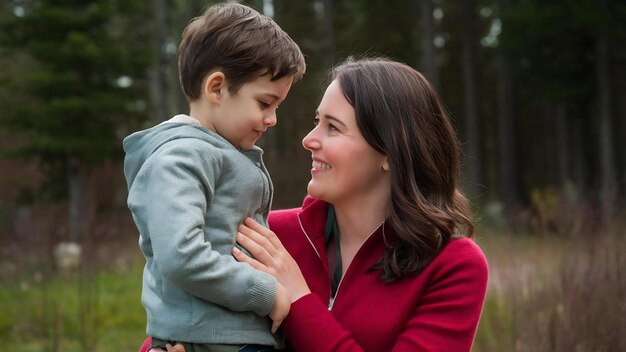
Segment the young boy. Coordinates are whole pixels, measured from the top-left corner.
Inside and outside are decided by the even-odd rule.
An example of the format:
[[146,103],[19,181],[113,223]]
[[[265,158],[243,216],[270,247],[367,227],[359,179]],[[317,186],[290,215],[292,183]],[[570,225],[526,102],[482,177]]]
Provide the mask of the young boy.
[[[276,124],[276,109],[285,98],[293,82],[304,74],[305,62],[299,47],[274,21],[243,5],[231,3],[211,6],[203,16],[193,19],[183,33],[178,55],[180,81],[190,106],[190,115],[178,115],[154,127],[128,136],[123,142],[125,153],[124,170],[129,190],[128,205],[140,234],[139,245],[146,259],[143,277],[142,301],[147,313],[147,332],[152,338],[152,348],[165,348],[166,343],[179,342],[189,351],[237,351],[251,344],[263,346],[245,350],[260,350],[266,347],[282,347],[282,339],[273,334],[289,311],[290,301],[287,291],[271,276],[235,260],[231,254],[238,226],[247,215],[266,225],[273,192],[272,183],[262,160],[262,150],[254,145],[266,129]],[[271,332],[267,316],[273,320]]]

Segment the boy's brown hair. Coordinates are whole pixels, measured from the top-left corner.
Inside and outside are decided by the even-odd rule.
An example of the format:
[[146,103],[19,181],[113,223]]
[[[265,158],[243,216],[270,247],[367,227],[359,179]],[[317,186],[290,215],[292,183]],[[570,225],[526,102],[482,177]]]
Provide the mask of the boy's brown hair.
[[221,70],[227,78],[229,92],[235,95],[242,85],[263,75],[270,74],[273,81],[284,77],[293,76],[295,81],[301,78],[305,71],[304,57],[297,44],[270,18],[249,7],[235,3],[224,3],[210,6],[203,15],[193,19],[184,30],[178,52],[179,77],[183,91],[190,102],[201,97],[202,83],[207,74],[214,70]]

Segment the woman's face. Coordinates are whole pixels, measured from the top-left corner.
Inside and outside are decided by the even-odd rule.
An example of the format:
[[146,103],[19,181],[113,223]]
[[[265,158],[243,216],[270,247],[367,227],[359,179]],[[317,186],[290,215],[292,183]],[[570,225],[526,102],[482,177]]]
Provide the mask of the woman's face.
[[312,153],[312,160],[311,178],[307,190],[310,195],[336,205],[348,201],[362,201],[376,192],[387,192],[390,188],[387,158],[368,144],[360,132],[356,122],[355,111],[343,94],[339,84],[336,80],[328,86],[316,112],[316,126],[303,140],[303,146]]

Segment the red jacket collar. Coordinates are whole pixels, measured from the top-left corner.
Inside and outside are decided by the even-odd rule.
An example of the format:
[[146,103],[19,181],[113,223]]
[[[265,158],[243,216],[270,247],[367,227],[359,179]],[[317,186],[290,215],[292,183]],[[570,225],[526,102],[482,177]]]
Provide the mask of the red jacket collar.
[[298,214],[298,218],[302,227],[302,229],[313,245],[318,254],[322,257],[325,252],[325,246],[324,231],[328,208],[328,203],[307,195],[303,201],[302,209]]
[[[325,246],[324,231],[328,208],[328,202],[308,196],[303,200],[302,209],[298,214],[298,217],[303,230],[310,240],[319,254],[323,256],[325,252]],[[387,221],[384,225],[384,231],[379,228],[373,233],[363,246],[360,251],[364,251],[369,259],[375,259],[372,264],[382,257],[388,248],[397,238],[389,223]],[[327,260],[322,260],[325,264]]]

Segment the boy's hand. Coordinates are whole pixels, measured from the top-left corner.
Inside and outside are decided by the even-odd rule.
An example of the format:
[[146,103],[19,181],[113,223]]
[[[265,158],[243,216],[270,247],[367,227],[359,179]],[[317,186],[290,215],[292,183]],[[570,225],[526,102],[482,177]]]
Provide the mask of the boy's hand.
[[291,295],[284,286],[277,282],[276,291],[276,295],[274,304],[268,316],[273,320],[271,331],[272,333],[276,333],[276,332],[288,314],[290,309],[291,301]]

